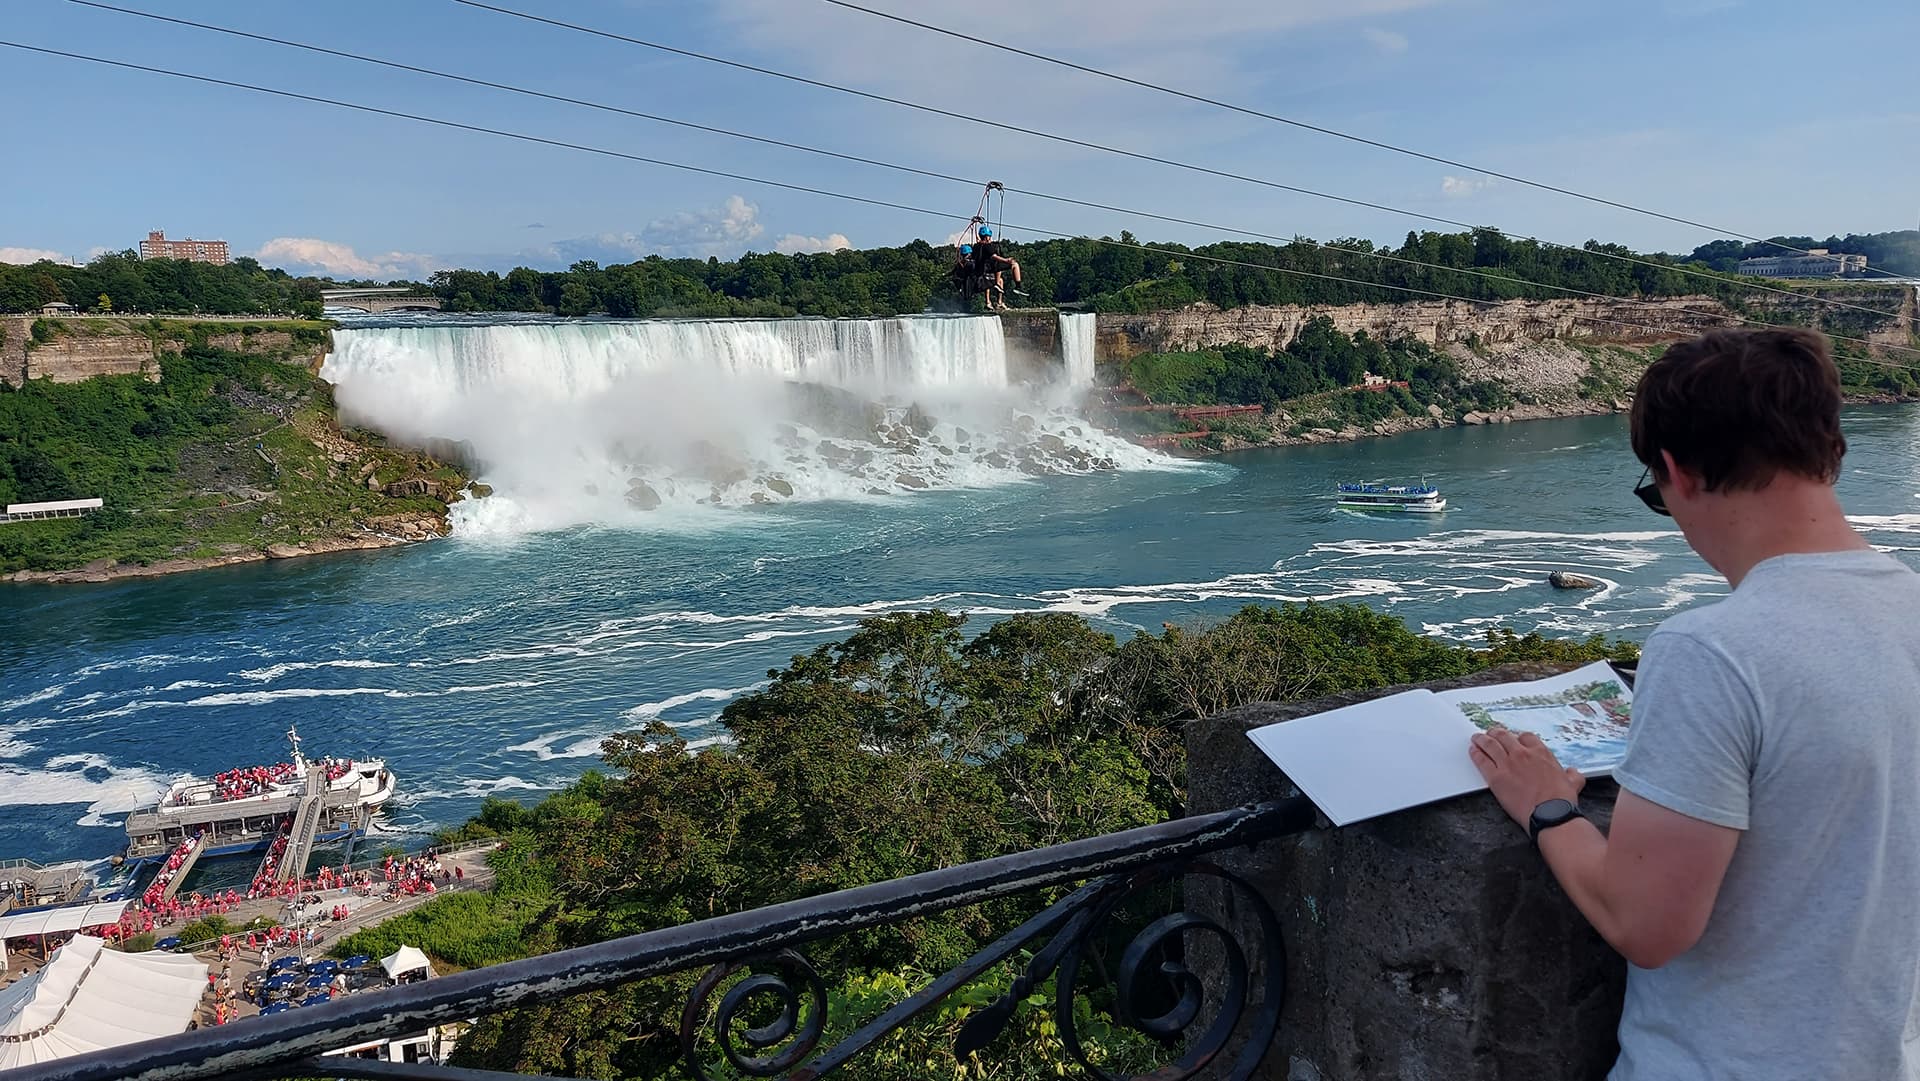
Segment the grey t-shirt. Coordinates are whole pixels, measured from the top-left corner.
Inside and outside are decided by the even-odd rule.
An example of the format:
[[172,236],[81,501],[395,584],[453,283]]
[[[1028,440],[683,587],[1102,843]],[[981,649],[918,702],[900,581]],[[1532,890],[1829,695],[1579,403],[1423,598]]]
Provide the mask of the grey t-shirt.
[[1757,565],[1725,601],[1672,617],[1648,638],[1639,669],[1627,755],[1614,776],[1627,791],[1688,816],[1743,831],[1703,936],[1695,946],[1656,971],[1630,967],[1614,1081],[1770,1081],[1920,1079],[1920,722],[1920,576],[1880,552],[1850,551],[1776,557]]

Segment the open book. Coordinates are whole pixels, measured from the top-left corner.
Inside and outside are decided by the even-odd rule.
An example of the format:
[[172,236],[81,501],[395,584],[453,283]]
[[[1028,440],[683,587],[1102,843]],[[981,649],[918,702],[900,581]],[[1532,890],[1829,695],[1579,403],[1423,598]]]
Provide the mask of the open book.
[[1420,689],[1252,730],[1247,734],[1337,827],[1487,787],[1469,757],[1469,737],[1495,725],[1538,735],[1563,764],[1590,776],[1607,775],[1624,757],[1632,696],[1624,680],[1604,661],[1547,679],[1436,692]]

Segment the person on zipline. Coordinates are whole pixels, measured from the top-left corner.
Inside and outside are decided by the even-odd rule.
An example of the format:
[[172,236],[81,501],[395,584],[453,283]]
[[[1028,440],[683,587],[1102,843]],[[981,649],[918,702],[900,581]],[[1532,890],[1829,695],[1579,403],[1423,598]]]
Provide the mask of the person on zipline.
[[955,292],[964,296],[968,295],[969,287],[975,272],[973,255],[974,247],[964,244],[959,247],[954,264],[950,269],[950,281]]
[[988,310],[1006,310],[1004,271],[1010,268],[1016,285],[1021,282],[1021,270],[1017,261],[999,254],[992,229],[983,225],[978,232],[978,240],[971,246],[976,276],[986,284],[986,306]]

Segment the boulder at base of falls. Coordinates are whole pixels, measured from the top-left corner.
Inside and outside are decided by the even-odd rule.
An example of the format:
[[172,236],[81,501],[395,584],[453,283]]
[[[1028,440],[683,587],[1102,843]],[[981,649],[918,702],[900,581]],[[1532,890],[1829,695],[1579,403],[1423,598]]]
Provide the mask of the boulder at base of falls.
[[1554,588],[1572,590],[1579,590],[1600,588],[1602,584],[1598,581],[1584,576],[1564,571],[1553,571],[1548,577],[1549,582]]
[[1007,455],[997,450],[984,456],[983,460],[986,465],[996,468],[1006,468],[1012,463]]
[[937,423],[936,419],[929,414],[917,403],[911,403],[903,416],[903,424],[918,436],[925,437],[932,433]]
[[895,478],[895,483],[902,487],[916,489],[925,489],[929,487],[929,483],[924,479],[916,475],[902,473]]
[[1050,433],[1041,434],[1037,441],[1040,447],[1050,452],[1059,453],[1065,450],[1067,445],[1060,436]]
[[469,485],[469,490],[474,498],[485,498],[489,497],[495,492],[491,485],[475,481]]
[[971,436],[968,430],[962,427],[956,427],[955,432],[955,441],[963,445],[971,442]]
[[661,498],[652,487],[644,482],[635,482],[630,488],[626,495],[626,500],[628,504],[638,510],[647,511],[658,508],[662,502]]
[[775,477],[769,479],[766,483],[767,488],[773,492],[783,497],[792,498],[794,490],[791,484],[782,478]]
[[426,496],[435,492],[436,485],[432,480],[422,477],[415,477],[389,483],[384,488],[384,494],[393,498],[406,498]]

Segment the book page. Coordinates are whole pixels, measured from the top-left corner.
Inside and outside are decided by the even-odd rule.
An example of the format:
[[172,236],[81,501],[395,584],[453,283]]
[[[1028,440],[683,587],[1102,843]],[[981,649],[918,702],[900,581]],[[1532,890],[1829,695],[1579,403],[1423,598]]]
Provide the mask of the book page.
[[1457,708],[1442,704],[1433,692],[1421,689],[1251,730],[1247,736],[1270,757],[1334,824],[1340,826],[1441,799],[1484,789],[1485,784],[1468,756],[1469,738],[1476,729]]
[[1517,733],[1530,732],[1538,735],[1564,766],[1574,767],[1589,776],[1606,776],[1624,758],[1631,708],[1631,690],[1607,662],[1597,662],[1568,673],[1537,681],[1460,689],[1436,693],[1436,699],[1483,731],[1497,724]]

